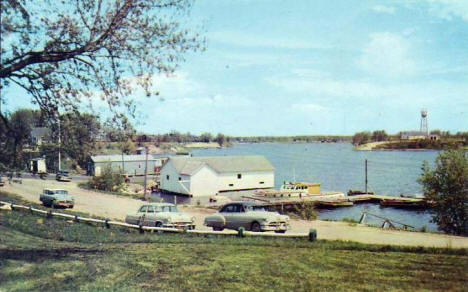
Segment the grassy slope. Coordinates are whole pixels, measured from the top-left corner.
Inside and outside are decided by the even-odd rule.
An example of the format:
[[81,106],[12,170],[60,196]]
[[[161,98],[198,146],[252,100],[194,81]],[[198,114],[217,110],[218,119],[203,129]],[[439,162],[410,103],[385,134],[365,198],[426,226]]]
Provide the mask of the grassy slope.
[[161,234],[143,234],[68,222],[58,219],[46,219],[24,212],[0,212],[0,291],[49,290],[129,290],[192,291],[223,290],[250,291],[321,290],[463,290],[468,283],[468,250],[412,248],[368,245],[352,243],[319,241],[314,243],[304,241],[243,238],[211,238]]

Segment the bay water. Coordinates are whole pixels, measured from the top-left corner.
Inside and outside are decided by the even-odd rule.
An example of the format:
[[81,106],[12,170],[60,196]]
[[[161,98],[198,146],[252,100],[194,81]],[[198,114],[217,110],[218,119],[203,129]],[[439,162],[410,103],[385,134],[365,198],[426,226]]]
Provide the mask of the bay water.
[[[416,181],[421,173],[421,167],[424,161],[428,161],[432,166],[439,151],[354,151],[352,145],[348,143],[254,143],[250,144],[236,144],[232,147],[216,149],[195,149],[191,152],[193,156],[253,155],[263,155],[275,166],[275,186],[278,190],[284,181],[313,182],[321,183],[322,191],[339,191],[345,193],[350,189],[356,189],[365,190],[365,160],[368,159],[368,183],[369,189],[380,195],[400,196],[401,193],[411,194],[422,193],[421,185]],[[419,230],[437,231],[437,225],[430,222],[431,216],[430,211],[405,210],[387,207],[380,207],[379,204],[365,203],[349,207],[326,210],[320,210],[319,219],[332,220],[352,219],[358,221],[363,211],[404,223],[413,226]],[[367,216],[366,222],[376,225],[380,225],[382,221],[371,216]]]

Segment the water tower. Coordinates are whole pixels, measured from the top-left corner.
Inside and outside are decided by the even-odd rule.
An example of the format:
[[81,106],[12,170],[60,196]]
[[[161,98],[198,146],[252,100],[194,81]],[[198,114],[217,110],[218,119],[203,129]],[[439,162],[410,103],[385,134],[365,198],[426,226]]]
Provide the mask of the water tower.
[[429,134],[428,129],[428,117],[427,119],[428,113],[426,109],[422,109],[424,110],[421,110],[421,118],[420,127],[420,131],[426,134],[427,135]]

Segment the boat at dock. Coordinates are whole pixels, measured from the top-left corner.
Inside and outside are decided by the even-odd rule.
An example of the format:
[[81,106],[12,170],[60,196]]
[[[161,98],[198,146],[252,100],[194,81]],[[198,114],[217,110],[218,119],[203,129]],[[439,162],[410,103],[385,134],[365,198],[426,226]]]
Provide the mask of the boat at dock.
[[322,192],[320,183],[291,182],[290,182],[284,182],[279,190],[261,190],[257,191],[254,195],[259,197],[274,198],[305,198],[314,200],[331,199],[345,199],[346,197],[344,193],[340,192]]

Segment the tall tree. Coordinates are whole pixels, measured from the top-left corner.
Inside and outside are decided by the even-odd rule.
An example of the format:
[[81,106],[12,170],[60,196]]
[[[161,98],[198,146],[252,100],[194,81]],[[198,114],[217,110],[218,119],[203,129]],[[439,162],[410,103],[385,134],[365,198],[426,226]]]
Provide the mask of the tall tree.
[[434,212],[433,221],[438,224],[439,228],[446,232],[461,235],[468,235],[468,160],[466,152],[461,150],[448,150],[441,153],[437,159],[435,169],[431,169],[426,161],[423,165],[423,172],[419,180],[423,186],[424,192],[429,200],[434,202]]
[[[183,53],[203,48],[203,41],[197,33],[189,32],[182,23],[192,5],[192,0],[80,0],[72,1],[44,0],[40,1],[26,0],[2,0],[0,4],[1,16],[1,44],[0,88],[4,90],[13,83],[25,89],[44,112],[54,115],[59,107],[62,112],[81,109],[86,104],[90,105],[94,99],[106,101],[115,117],[121,117],[125,113],[133,113],[135,108],[133,100],[128,97],[137,89],[143,89],[148,97],[159,94],[153,87],[153,74],[172,73],[183,59]],[[4,116],[0,112],[0,118],[7,122]]]

